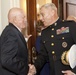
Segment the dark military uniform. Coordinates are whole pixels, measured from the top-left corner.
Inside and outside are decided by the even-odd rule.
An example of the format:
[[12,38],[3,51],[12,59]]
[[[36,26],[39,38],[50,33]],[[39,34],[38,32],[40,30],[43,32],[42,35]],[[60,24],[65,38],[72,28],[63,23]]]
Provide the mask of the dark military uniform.
[[63,21],[59,19],[55,22],[55,23],[51,25],[42,31],[41,42],[41,50],[39,56],[38,54],[38,58],[35,63],[36,64],[34,64],[37,70],[38,73],[42,67],[46,62],[48,60],[49,60],[50,66],[50,75],[63,75],[61,71],[64,70],[64,71],[67,70],[72,70],[75,74],[76,72],[76,67],[73,69],[71,69],[69,65],[64,65],[61,61],[61,56],[64,51],[68,51],[73,44],[76,44],[76,23],[72,21]]

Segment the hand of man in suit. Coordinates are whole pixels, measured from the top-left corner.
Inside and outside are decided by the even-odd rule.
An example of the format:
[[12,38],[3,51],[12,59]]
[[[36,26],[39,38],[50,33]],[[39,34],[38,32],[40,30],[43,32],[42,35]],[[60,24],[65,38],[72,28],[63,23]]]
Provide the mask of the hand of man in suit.
[[28,75],[35,75],[36,73],[36,69],[34,65],[29,64],[29,70]]

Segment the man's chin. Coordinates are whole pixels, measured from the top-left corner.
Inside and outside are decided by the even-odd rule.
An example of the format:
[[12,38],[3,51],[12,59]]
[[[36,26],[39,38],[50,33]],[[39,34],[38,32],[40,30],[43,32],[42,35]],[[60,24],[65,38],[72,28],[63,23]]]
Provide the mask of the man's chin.
[[26,26],[25,26],[23,27],[22,28],[22,29],[26,29]]

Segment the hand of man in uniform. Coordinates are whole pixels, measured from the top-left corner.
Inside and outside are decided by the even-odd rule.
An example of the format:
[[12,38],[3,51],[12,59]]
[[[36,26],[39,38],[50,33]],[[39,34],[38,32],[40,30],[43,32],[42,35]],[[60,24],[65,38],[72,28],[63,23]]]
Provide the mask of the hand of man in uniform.
[[65,70],[67,71],[63,71],[61,72],[65,74],[63,75],[76,75],[76,74],[69,70]]

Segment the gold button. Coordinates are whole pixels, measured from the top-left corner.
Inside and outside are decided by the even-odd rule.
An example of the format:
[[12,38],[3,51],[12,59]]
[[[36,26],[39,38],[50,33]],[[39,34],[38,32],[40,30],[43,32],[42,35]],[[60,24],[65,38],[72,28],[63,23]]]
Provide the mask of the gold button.
[[52,54],[55,54],[55,51],[52,51]]
[[64,39],[64,37],[61,38]]
[[51,46],[54,46],[54,43],[51,43]]
[[63,20],[62,20],[63,22],[65,21]]
[[52,30],[53,32],[54,28],[52,28]]
[[51,35],[51,38],[55,37],[53,36],[55,35]]
[[45,43],[45,41],[42,42]]

